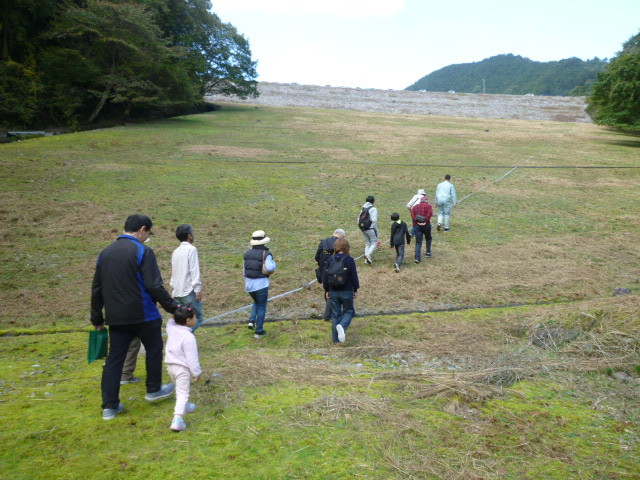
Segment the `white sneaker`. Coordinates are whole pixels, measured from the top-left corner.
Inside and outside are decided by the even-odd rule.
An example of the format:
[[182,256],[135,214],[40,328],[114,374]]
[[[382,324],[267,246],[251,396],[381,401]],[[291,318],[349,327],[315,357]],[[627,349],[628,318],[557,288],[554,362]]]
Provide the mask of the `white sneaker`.
[[336,327],[337,335],[338,335],[338,339],[340,343],[344,343],[346,339],[346,337],[344,329],[342,326],[343,325],[338,324]]
[[393,265],[395,266],[395,271],[398,272],[400,271],[400,268],[398,264]]
[[183,413],[187,414],[191,413],[196,410],[196,406],[194,403],[188,402],[187,401],[185,408],[185,412]]
[[372,259],[370,254],[365,254],[366,262],[367,260],[368,264],[372,264]]
[[174,417],[174,418],[171,424],[171,430],[177,432],[185,430],[187,426],[183,418],[181,417]]

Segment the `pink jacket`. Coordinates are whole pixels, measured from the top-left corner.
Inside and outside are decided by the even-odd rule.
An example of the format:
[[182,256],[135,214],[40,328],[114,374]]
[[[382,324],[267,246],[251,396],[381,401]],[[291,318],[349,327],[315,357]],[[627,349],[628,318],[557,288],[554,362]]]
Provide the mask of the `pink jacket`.
[[191,331],[190,327],[176,324],[175,320],[172,317],[168,322],[166,328],[168,338],[165,349],[165,363],[182,365],[189,369],[193,377],[199,377],[202,373],[202,369],[200,365],[196,338]]

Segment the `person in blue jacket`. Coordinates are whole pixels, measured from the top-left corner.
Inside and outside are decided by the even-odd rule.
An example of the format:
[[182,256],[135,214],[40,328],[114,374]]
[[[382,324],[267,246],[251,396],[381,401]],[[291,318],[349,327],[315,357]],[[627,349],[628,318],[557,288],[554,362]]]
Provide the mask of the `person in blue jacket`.
[[163,344],[162,335],[162,317],[156,303],[160,304],[167,312],[174,313],[179,306],[164,287],[154,251],[144,244],[153,235],[151,219],[145,215],[134,214],[128,217],[124,226],[125,233],[101,252],[97,261],[92,287],[91,304],[91,323],[99,330],[109,326],[109,352],[102,374],[102,397],[103,419],[110,420],[123,411],[125,406],[120,402],[119,395],[123,365],[132,340],[139,338],[146,351],[146,401],[157,401],[168,397],[174,393],[174,384],[162,385]]

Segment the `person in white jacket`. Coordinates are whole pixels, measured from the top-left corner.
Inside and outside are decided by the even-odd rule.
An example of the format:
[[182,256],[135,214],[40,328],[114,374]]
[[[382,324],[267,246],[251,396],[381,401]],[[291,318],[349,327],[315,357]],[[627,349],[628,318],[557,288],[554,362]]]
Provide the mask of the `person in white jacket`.
[[188,306],[180,306],[174,314],[173,318],[168,321],[166,329],[167,333],[167,341],[165,351],[165,361],[169,373],[176,387],[176,402],[173,419],[170,428],[174,431],[181,431],[187,428],[183,416],[194,411],[196,407],[194,403],[189,402],[191,377],[196,382],[200,380],[202,373],[202,369],[200,365],[196,338],[191,331],[197,322],[195,308]]
[[372,264],[372,256],[378,246],[378,209],[374,206],[375,200],[374,196],[371,195],[366,198],[366,202],[363,206],[358,219],[359,224],[360,224],[362,215],[366,212],[368,214],[370,225],[367,227],[360,226],[361,231],[362,231],[365,243],[365,264]]
[[451,177],[448,173],[444,178],[445,180],[438,185],[436,191],[436,205],[438,216],[437,230],[440,231],[444,222],[444,231],[446,232],[450,231],[451,208],[456,206],[458,202],[455,188],[450,181]]
[[416,195],[414,195],[407,205],[407,209],[408,208],[410,212],[414,206],[418,203],[419,203],[422,198],[426,196],[426,191],[423,189],[419,189]]

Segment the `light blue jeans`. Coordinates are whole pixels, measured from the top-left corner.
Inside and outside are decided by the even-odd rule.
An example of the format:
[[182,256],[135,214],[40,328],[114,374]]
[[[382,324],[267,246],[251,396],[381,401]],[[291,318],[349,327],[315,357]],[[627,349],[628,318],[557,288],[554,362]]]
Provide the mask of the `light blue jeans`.
[[194,308],[196,312],[197,324],[192,328],[192,332],[195,332],[200,327],[204,320],[203,311],[203,305],[201,301],[196,301],[196,295],[195,291],[193,291],[186,296],[182,297],[174,297],[175,301],[180,304],[185,306]]
[[451,201],[441,203],[437,203],[438,213],[438,225],[442,225],[444,221],[444,226],[446,229],[450,228],[450,219],[451,215],[452,205]]

